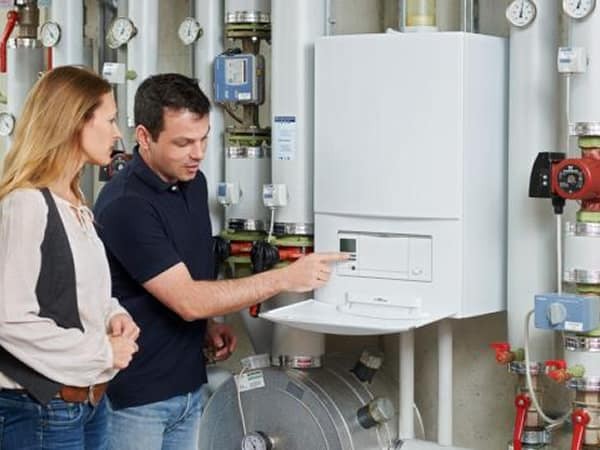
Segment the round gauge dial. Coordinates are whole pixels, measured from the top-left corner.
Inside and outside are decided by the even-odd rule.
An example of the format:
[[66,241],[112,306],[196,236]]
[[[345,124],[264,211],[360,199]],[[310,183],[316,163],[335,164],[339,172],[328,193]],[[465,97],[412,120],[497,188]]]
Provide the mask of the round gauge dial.
[[532,23],[536,16],[537,10],[535,4],[530,0],[513,0],[506,9],[506,18],[513,26],[520,27],[525,27]]
[[259,432],[251,432],[246,435],[242,440],[242,450],[271,450],[272,446],[270,441],[263,433]]
[[110,25],[106,38],[106,42],[109,47],[115,49],[125,44],[136,35],[137,31],[136,27],[130,19],[126,17],[116,17]]
[[7,112],[0,112],[0,136],[7,136],[11,135],[14,129],[15,123],[15,119],[13,115]]
[[594,9],[596,1],[594,0],[563,0],[563,9],[566,14],[575,19],[581,19],[585,17],[591,13]]
[[184,45],[189,45],[198,40],[202,35],[203,31],[199,22],[195,18],[191,17],[186,17],[180,25],[178,31],[178,35],[180,39]]
[[40,34],[42,45],[45,47],[53,47],[59,42],[61,35],[61,28],[57,23],[49,21],[43,24],[40,29]]

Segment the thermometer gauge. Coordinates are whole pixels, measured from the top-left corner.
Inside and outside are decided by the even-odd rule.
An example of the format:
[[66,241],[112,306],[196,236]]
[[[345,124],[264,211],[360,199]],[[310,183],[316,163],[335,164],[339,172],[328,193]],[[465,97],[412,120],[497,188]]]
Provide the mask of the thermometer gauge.
[[563,9],[566,14],[575,19],[582,19],[588,15],[594,10],[595,4],[595,0],[563,0]]
[[270,439],[260,432],[251,432],[246,435],[242,440],[242,450],[272,450],[272,445]]
[[184,45],[189,45],[193,43],[199,39],[202,35],[203,31],[199,22],[195,18],[191,17],[186,17],[180,25],[178,31],[178,35],[180,39]]
[[110,25],[106,38],[106,42],[109,47],[113,49],[116,49],[126,44],[136,35],[137,31],[136,27],[130,19],[126,17],[116,17]]
[[537,10],[535,4],[530,0],[515,0],[510,3],[506,10],[506,18],[514,27],[525,27],[532,23],[536,16]]
[[59,25],[55,22],[48,21],[43,24],[40,29],[40,34],[42,45],[45,47],[53,47],[59,42],[61,35],[61,29]]
[[7,136],[11,135],[14,129],[15,123],[15,119],[13,115],[7,112],[0,112],[0,136]]

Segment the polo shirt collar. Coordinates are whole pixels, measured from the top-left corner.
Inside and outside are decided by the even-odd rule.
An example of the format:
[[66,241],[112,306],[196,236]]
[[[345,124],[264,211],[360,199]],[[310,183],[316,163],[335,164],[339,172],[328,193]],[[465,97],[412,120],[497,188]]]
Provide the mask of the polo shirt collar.
[[133,150],[132,170],[143,182],[151,187],[158,192],[163,192],[173,188],[173,186],[177,186],[179,183],[168,183],[164,181],[148,166],[139,153],[139,145],[136,145]]

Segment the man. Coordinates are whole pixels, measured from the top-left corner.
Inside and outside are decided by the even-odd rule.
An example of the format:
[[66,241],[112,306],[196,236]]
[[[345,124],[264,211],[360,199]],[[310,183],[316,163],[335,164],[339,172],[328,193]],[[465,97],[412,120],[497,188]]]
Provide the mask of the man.
[[111,448],[117,450],[196,449],[198,424],[205,399],[202,386],[207,381],[202,348],[205,338],[217,349],[216,358],[226,358],[235,348],[236,340],[227,326],[206,321],[211,317],[237,311],[285,291],[308,291],[322,286],[330,277],[329,263],[346,258],[339,254],[312,254],[285,268],[269,271],[243,279],[212,281],[214,263],[210,220],[208,212],[206,179],[198,169],[204,156],[209,132],[209,102],[194,80],[177,74],[164,74],[151,77],[141,84],[136,94],[134,111],[138,146],[132,161],[105,186],[98,199],[95,209],[99,233],[106,247],[112,273],[114,293],[140,327],[139,351],[127,370],[119,374],[110,385],[108,393],[113,412],[111,416]]

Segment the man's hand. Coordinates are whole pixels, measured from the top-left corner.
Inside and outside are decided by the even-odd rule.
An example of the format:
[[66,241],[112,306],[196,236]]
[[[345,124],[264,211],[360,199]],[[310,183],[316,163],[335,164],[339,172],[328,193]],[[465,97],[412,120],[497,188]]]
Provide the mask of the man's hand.
[[331,264],[338,261],[346,261],[349,257],[348,253],[315,253],[302,257],[292,264],[282,269],[285,273],[285,280],[287,285],[286,290],[292,292],[306,292],[325,286],[331,275]]
[[226,360],[235,350],[237,343],[237,339],[232,330],[229,326],[209,320],[208,325],[206,341],[206,346],[211,358],[216,361]]
[[140,332],[139,328],[133,320],[128,314],[120,313],[115,315],[110,319],[109,326],[109,333],[112,337],[121,336],[129,339],[136,342]]

